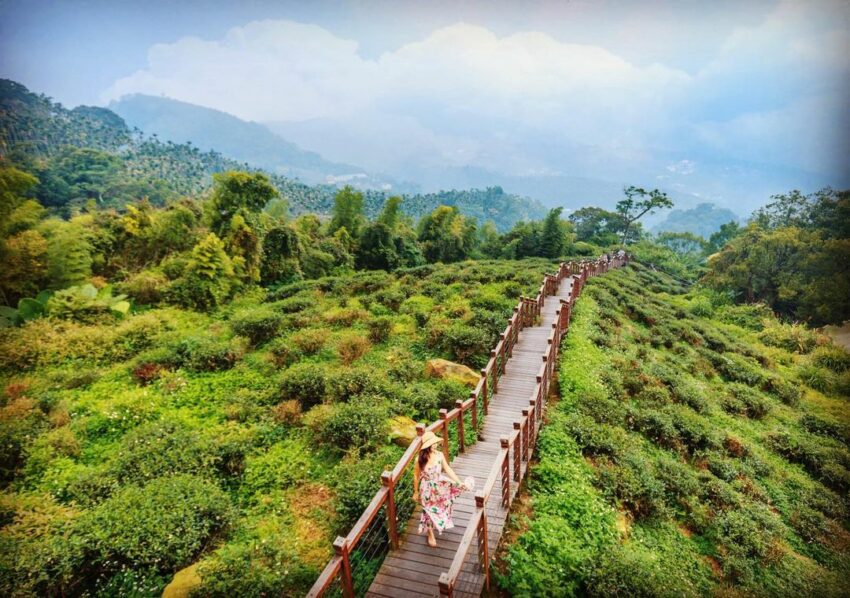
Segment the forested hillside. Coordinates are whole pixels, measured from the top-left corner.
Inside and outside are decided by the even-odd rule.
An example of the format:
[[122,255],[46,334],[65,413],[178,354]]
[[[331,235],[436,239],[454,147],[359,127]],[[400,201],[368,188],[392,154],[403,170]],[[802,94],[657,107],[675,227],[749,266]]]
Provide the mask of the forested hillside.
[[[201,151],[190,143],[164,142],[137,129],[130,129],[120,117],[108,109],[83,106],[69,110],[45,97],[30,92],[19,83],[0,79],[0,152],[6,160],[37,176],[41,184],[35,192],[41,203],[66,215],[79,211],[92,199],[98,207],[121,208],[146,197],[156,206],[180,197],[204,195],[210,189],[213,174],[230,170],[256,171],[259,165],[235,161],[216,151]],[[443,204],[455,206],[464,214],[477,219],[482,226],[489,219],[502,233],[518,221],[541,218],[545,211],[539,202],[506,193],[499,187],[481,190],[455,191],[407,197],[401,212],[417,219]],[[326,215],[331,212],[338,186],[329,184],[310,186],[295,179],[272,173],[268,177],[286,201],[292,214],[314,213]],[[364,197],[364,212],[369,217],[376,217],[390,193],[369,188],[360,190]]]
[[512,595],[678,596],[707,595],[842,596],[850,573],[850,503],[850,355],[813,330],[777,321],[762,305],[734,305],[720,294],[688,290],[674,279],[638,264],[591,280],[576,309],[560,365],[560,399],[550,410],[539,440],[538,463],[533,467],[523,514],[515,522],[515,540],[504,550],[499,583]]

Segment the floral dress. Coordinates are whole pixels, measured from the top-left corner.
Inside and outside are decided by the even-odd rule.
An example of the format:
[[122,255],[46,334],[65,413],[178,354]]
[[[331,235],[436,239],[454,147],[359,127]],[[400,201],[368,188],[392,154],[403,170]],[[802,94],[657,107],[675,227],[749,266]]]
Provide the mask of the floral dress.
[[462,484],[454,482],[442,474],[442,463],[443,457],[440,455],[431,466],[425,468],[420,474],[419,495],[423,509],[418,530],[419,534],[435,528],[440,534],[444,530],[453,528],[452,509],[455,499],[465,490],[471,489],[474,484],[473,478],[467,477]]

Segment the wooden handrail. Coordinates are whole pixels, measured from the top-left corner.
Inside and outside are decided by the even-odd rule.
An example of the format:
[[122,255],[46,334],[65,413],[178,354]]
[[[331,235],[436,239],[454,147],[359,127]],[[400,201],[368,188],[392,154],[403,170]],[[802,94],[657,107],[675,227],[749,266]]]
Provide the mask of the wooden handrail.
[[[555,274],[545,273],[535,298],[521,296],[495,346],[475,386],[466,400],[458,400],[452,410],[441,409],[439,419],[427,425],[417,424],[417,435],[392,469],[381,474],[381,486],[346,537],[338,537],[334,544],[335,555],[331,558],[308,593],[310,597],[321,597],[339,575],[344,597],[353,596],[353,583],[349,556],[385,503],[391,546],[396,547],[398,542],[396,524],[396,486],[419,451],[421,435],[426,431],[438,432],[444,437],[443,450],[448,461],[449,425],[457,421],[459,448],[462,452],[468,443],[465,434],[463,414],[470,409],[474,434],[471,442],[477,439],[480,422],[478,416],[479,400],[483,414],[487,415],[490,396],[496,393],[500,377],[504,375],[521,331],[532,324],[541,313],[546,296],[556,293],[558,282],[570,276],[576,277],[570,301],[563,301],[555,316],[535,388],[529,401],[529,409],[523,409],[523,418],[514,424],[516,429],[506,438],[502,438],[502,446],[482,491],[476,494],[476,502],[481,504],[464,535],[464,540],[469,534],[469,542],[463,548],[462,564],[476,530],[486,538],[482,554],[487,558],[486,536],[487,532],[486,513],[483,507],[500,472],[510,478],[511,452],[514,453],[514,482],[518,483],[522,475],[521,462],[529,460],[542,416],[542,408],[553,376],[560,340],[569,325],[572,305],[580,294],[587,278],[629,262],[628,256],[624,259],[615,258],[610,264],[587,261],[561,262]],[[448,575],[449,588],[453,586],[460,569],[456,569],[452,568],[441,576],[440,587],[442,592],[444,576]],[[510,502],[509,479],[503,479],[503,492]]]

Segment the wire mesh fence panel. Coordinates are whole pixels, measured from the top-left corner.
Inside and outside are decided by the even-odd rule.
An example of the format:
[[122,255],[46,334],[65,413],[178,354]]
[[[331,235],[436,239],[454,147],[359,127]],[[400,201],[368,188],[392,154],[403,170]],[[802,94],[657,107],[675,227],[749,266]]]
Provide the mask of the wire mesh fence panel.
[[386,525],[386,506],[380,508],[375,517],[351,552],[349,557],[351,565],[354,590],[355,596],[364,596],[371,585],[390,547],[388,533]]
[[400,478],[396,481],[394,493],[396,504],[396,511],[397,527],[400,537],[406,532],[407,525],[417,506],[413,499],[413,463],[404,472]]
[[337,575],[334,580],[327,588],[322,594],[323,598],[342,598],[343,594],[341,580],[339,575]]

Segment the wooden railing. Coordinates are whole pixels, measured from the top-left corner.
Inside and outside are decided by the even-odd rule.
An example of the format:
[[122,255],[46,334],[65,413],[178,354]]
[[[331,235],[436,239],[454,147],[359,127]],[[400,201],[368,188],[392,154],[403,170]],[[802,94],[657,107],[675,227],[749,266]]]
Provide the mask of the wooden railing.
[[[562,300],[551,323],[551,331],[547,340],[547,348],[536,378],[536,384],[529,401],[529,407],[521,411],[522,417],[513,423],[514,430],[509,436],[500,438],[500,449],[483,488],[475,494],[476,507],[448,571],[441,574],[438,584],[441,596],[452,597],[463,566],[468,556],[473,540],[477,538],[477,562],[484,579],[485,588],[490,588],[488,535],[486,506],[497,479],[501,478],[500,506],[509,510],[512,494],[511,484],[519,485],[529,469],[528,465],[543,417],[543,411],[556,370],[561,340],[568,330],[573,305],[588,278],[625,264],[626,259],[615,259],[610,262],[596,262],[579,264],[576,271],[570,265],[562,264],[558,280],[569,274],[577,275],[569,301]],[[511,468],[511,453],[514,459]]]
[[[437,420],[427,425],[419,424],[416,428],[417,435],[391,471],[384,471],[381,476],[381,486],[347,535],[337,537],[333,543],[335,555],[327,564],[308,593],[307,597],[319,597],[338,584],[343,597],[350,598],[356,594],[350,556],[384,506],[389,544],[395,550],[399,545],[399,523],[396,487],[420,450],[422,434],[429,430],[443,438],[442,447],[445,459],[449,461],[449,442],[451,426],[455,425],[458,451],[462,453],[477,437],[483,423],[481,415],[487,415],[490,400],[497,389],[521,330],[534,324],[541,313],[546,296],[556,293],[561,279],[571,275],[577,276],[572,298],[574,302],[587,278],[599,272],[603,264],[595,262],[561,262],[556,275],[546,274],[535,298],[521,297],[480,375],[480,379],[466,400],[458,400],[452,410],[441,409]],[[547,351],[537,377],[537,385],[521,420],[514,423],[515,432],[508,438],[501,439],[502,448],[486,484],[476,495],[476,514],[471,520],[460,546],[451,569],[441,576],[439,584],[442,592],[444,576],[449,596],[474,535],[478,536],[479,563],[490,563],[486,540],[487,526],[484,506],[498,476],[502,476],[502,503],[507,509],[510,500],[509,471],[509,452],[515,452],[513,479],[518,484],[522,476],[520,462],[527,462],[533,446],[556,361],[560,338],[568,325],[571,304],[562,303],[553,322]],[[466,438],[465,422],[468,413],[473,432],[473,438]]]

